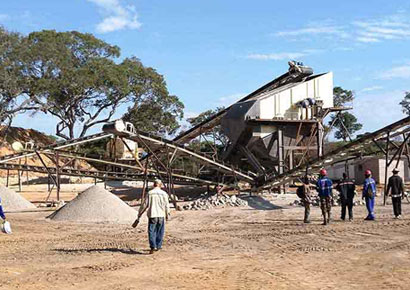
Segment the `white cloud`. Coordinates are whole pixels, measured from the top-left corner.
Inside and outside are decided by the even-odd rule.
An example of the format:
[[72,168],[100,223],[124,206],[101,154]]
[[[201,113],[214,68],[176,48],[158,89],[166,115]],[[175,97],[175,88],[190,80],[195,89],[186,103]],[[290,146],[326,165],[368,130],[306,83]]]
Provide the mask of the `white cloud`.
[[391,79],[395,78],[410,79],[410,64],[406,64],[408,65],[397,66],[390,69],[379,74],[378,78],[383,79]]
[[342,37],[347,37],[347,33],[344,31],[343,27],[339,26],[330,25],[325,23],[326,24],[320,24],[310,25],[299,29],[283,31],[276,32],[274,35],[277,36],[286,37],[290,36],[295,37],[293,36],[310,35],[338,35]]
[[141,27],[141,23],[138,21],[138,17],[134,6],[125,6],[120,3],[120,0],[86,0],[93,3],[100,7],[101,12],[104,16],[103,20],[98,24],[97,23],[96,29],[98,33],[106,33],[124,29],[137,29]]
[[250,54],[246,57],[250,59],[261,60],[277,60],[290,59],[294,59],[302,57],[306,55],[305,53],[297,52],[284,52],[280,53],[260,54]]
[[367,87],[360,90],[359,92],[363,93],[370,92],[383,89],[383,87],[381,86],[370,86],[372,87]]
[[301,36],[318,37],[323,37],[330,38],[334,40],[349,41],[349,43],[375,43],[388,40],[399,40],[410,39],[410,18],[407,12],[401,11],[395,14],[377,18],[372,18],[355,20],[347,24],[338,25],[333,21],[326,20],[319,23],[310,24],[298,29],[277,32],[273,34],[278,37],[287,37],[291,40],[302,40]]
[[9,15],[5,14],[0,14],[0,21],[5,21],[9,19]]
[[351,24],[356,27],[356,32],[357,36],[356,40],[360,42],[378,42],[382,40],[401,39],[405,39],[410,38],[410,22],[407,17],[403,17],[400,15],[394,15],[392,16],[387,16],[386,18],[380,19],[361,21],[355,21]]
[[217,100],[217,106],[220,107],[224,106],[225,107],[232,105],[232,104],[237,102],[237,101],[245,96],[245,94],[241,93],[238,93],[230,95],[221,97]]
[[360,42],[366,43],[370,43],[379,42],[379,40],[378,39],[373,37],[369,37],[361,36],[362,37],[357,37],[356,40]]
[[[386,126],[386,125],[399,120],[405,117],[401,110],[399,103],[404,97],[404,91],[396,90],[387,93],[371,94],[365,94],[359,95],[355,98],[354,103],[353,114],[357,117],[359,122],[363,124],[364,128],[358,133],[371,132]],[[390,112],[387,115],[386,112]]]
[[305,56],[324,52],[324,50],[320,49],[306,49],[300,52],[286,52],[270,53],[264,54],[254,53],[247,55],[248,60],[249,59],[260,60],[289,60],[294,59],[292,60],[298,59]]

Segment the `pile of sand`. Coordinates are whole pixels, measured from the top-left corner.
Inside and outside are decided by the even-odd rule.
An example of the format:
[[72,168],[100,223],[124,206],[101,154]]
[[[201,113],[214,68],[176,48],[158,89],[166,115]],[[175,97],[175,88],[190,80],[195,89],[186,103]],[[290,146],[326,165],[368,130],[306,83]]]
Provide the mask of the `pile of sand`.
[[95,185],[82,192],[73,200],[56,211],[48,217],[52,220],[57,221],[93,222],[129,223],[131,223],[137,218],[137,211],[130,207],[119,198],[102,187],[97,185]]
[[2,202],[2,204],[4,211],[8,212],[13,211],[20,211],[25,210],[36,209],[36,206],[14,191],[3,186],[0,186],[0,195]]

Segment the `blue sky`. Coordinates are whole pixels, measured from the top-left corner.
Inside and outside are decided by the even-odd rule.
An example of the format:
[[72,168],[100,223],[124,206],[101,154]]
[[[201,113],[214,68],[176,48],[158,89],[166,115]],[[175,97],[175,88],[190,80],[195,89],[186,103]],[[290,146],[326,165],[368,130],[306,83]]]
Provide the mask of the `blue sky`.
[[[122,57],[137,56],[146,65],[154,67],[166,78],[170,92],[179,96],[184,101],[186,117],[190,117],[207,109],[229,104],[286,71],[288,59],[297,59],[312,67],[316,73],[334,71],[335,85],[356,91],[354,112],[364,127],[363,131],[372,131],[404,117],[398,104],[410,86],[410,1],[237,1],[206,0],[201,1],[185,0],[76,0],[66,1],[44,0],[4,0],[0,9],[0,22],[5,28],[25,34],[44,29],[54,29],[59,31],[74,30],[93,33],[98,37],[121,47]],[[17,116],[14,125],[35,128],[52,134],[56,131],[50,116],[36,115],[33,120],[28,116]]]

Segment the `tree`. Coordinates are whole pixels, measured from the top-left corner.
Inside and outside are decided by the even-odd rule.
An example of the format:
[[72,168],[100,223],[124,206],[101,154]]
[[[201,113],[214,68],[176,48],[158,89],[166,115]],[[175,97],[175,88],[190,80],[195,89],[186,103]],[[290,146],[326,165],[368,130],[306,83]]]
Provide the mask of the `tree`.
[[4,28],[0,27],[0,124],[7,123],[6,129],[10,126],[15,115],[24,111],[36,109],[31,103],[25,92],[24,81],[23,83],[20,67],[20,58],[23,47],[21,44],[22,40],[22,36],[16,33],[12,33],[5,30]]
[[334,87],[333,92],[334,107],[340,107],[349,102],[352,102],[354,99],[354,95],[352,91],[350,90],[344,90],[343,88],[339,87]]
[[361,130],[363,126],[363,125],[357,122],[357,118],[352,114],[348,112],[344,112],[337,115],[333,115],[329,123],[332,123],[334,120],[334,127],[338,129],[335,133],[335,138],[337,139],[341,139],[345,141],[357,131]]
[[[142,64],[137,59],[128,59],[123,62],[123,65],[128,67],[129,75],[129,81],[133,96],[133,105],[123,117],[123,119],[132,123],[139,130],[147,132],[151,132],[162,136],[174,134],[180,126],[178,121],[182,120],[184,106],[177,96],[170,95],[167,89],[166,83],[163,76],[157,73],[154,69],[150,68],[141,69]],[[133,78],[136,74],[140,78]]]
[[[33,103],[40,107],[42,111],[57,117],[60,121],[57,125],[57,136],[67,139],[84,136],[91,127],[109,121],[120,108],[133,107],[130,111],[137,110],[141,111],[140,105],[145,100],[157,100],[159,106],[165,105],[162,98],[169,97],[165,81],[154,69],[145,66],[136,58],[126,58],[120,63],[114,62],[120,55],[120,49],[101,40],[90,34],[73,31],[69,32],[57,32],[53,30],[42,30],[44,31],[30,33],[24,40],[25,52],[21,60],[24,65],[23,70],[24,80],[28,85],[28,93]],[[174,95],[174,100],[179,100]]]
[[[331,116],[331,120],[329,121],[329,125],[333,124],[333,126],[337,129],[334,135],[336,139],[341,139],[345,141],[356,132],[360,130],[364,126],[359,123],[356,117],[352,114],[348,112],[342,112]],[[336,107],[342,107],[345,103],[354,101],[354,93],[350,90],[345,90],[340,87],[335,87],[333,91],[334,105]]]
[[404,113],[408,115],[410,115],[410,92],[405,92],[405,95],[403,100],[399,103],[402,107],[403,114]]
[[[228,141],[228,137],[224,134],[222,127],[219,125],[213,128],[209,131],[202,134],[215,140],[216,142],[217,143],[223,147],[227,146]],[[205,111],[201,113],[197,116],[196,117],[188,118],[187,121],[193,126],[195,126],[199,124],[220,112],[221,111],[225,109],[225,107],[217,107],[216,109],[212,110],[212,109]]]

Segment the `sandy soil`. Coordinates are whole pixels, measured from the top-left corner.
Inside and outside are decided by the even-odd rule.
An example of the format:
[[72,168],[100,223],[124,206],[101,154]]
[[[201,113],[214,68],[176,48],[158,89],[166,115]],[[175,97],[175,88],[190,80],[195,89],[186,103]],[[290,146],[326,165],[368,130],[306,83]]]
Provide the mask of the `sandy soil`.
[[[338,220],[340,208],[333,208],[335,221],[327,226],[321,226],[320,208],[313,208],[313,224],[302,224],[303,208],[286,206],[294,197],[289,199],[276,198],[269,200],[255,197],[250,207],[177,212],[173,213],[172,220],[168,223],[164,247],[162,251],[149,256],[145,221],[136,230],[126,226],[99,224],[78,224],[55,222],[44,220],[51,211],[12,213],[8,215],[15,232],[11,235],[0,234],[0,289],[311,289],[410,289],[410,215],[401,220],[393,220],[391,205],[385,207],[377,206],[377,222],[364,222],[365,210],[363,206],[355,207],[355,222],[343,222]],[[403,207],[405,213],[410,213],[410,205],[406,203]]]

